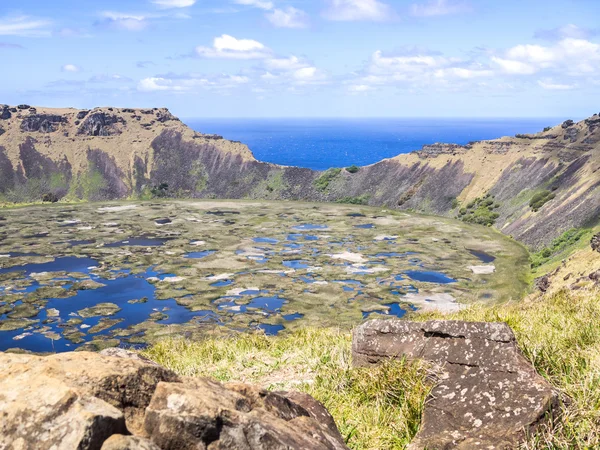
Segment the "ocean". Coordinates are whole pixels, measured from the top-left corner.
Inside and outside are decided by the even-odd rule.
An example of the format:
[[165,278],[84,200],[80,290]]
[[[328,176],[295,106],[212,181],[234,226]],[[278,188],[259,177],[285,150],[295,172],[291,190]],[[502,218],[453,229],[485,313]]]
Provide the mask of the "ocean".
[[403,119],[381,119],[186,119],[185,123],[198,132],[221,135],[230,140],[240,141],[247,144],[258,160],[284,165],[323,170],[333,167],[361,166],[375,163],[383,159],[418,150],[424,145],[438,142],[447,143],[465,144],[471,141],[491,139],[523,133],[532,133],[540,131],[545,127],[561,123],[564,119]]

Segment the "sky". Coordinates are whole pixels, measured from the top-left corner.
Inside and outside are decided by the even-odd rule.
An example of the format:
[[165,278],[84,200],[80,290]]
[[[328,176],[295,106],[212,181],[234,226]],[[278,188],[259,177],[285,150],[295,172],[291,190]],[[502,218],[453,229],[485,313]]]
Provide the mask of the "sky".
[[64,0],[0,0],[0,103],[60,107],[90,108],[97,106],[134,107],[166,107],[182,118],[343,117],[587,117],[600,111],[600,2],[596,0],[160,0],[104,0],[100,2]]

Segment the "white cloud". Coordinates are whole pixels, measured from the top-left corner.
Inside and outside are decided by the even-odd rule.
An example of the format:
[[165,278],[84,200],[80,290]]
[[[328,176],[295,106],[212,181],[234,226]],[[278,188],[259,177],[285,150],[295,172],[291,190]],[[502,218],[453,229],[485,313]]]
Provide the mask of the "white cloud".
[[235,0],[236,4],[252,6],[261,9],[267,10],[271,10],[274,8],[274,4],[272,2],[264,0]]
[[316,84],[322,84],[327,81],[327,75],[307,61],[303,60],[293,55],[286,58],[272,58],[264,60],[263,65],[266,70],[260,77],[261,80],[271,85],[278,84],[282,85],[291,84],[303,85]]
[[201,57],[210,58],[233,59],[262,59],[270,57],[272,51],[258,41],[249,39],[238,39],[232,36],[225,34],[214,39],[212,47],[206,47],[200,46],[196,48],[196,54]]
[[275,58],[269,59],[265,61],[265,65],[269,70],[284,71],[297,70],[301,68],[307,67],[307,63],[303,62],[297,57],[293,55],[287,58]]
[[107,11],[100,14],[103,19],[102,25],[103,24],[112,28],[120,29],[130,31],[140,31],[146,28],[149,24],[148,19],[150,18],[146,15],[137,14],[139,15]]
[[308,15],[303,11],[290,6],[284,10],[280,9],[275,9],[271,12],[266,14],[266,18],[276,27],[283,28],[306,28],[308,25]]
[[129,78],[118,74],[107,75],[109,74],[103,74],[99,75],[96,75],[87,80],[91,83],[96,83],[117,82],[129,82],[134,81]]
[[533,74],[538,70],[534,66],[523,62],[512,60],[505,59],[498,57],[492,57],[492,61],[498,65],[501,70],[508,74],[527,75]]
[[586,39],[598,34],[598,30],[583,28],[573,24],[566,24],[568,25],[548,30],[540,30],[536,31],[535,36],[537,38],[551,40],[560,40],[565,38]]
[[75,65],[71,64],[65,64],[67,65],[63,65],[61,69],[64,72],[70,72],[75,73],[80,71],[81,69],[81,68]]
[[137,90],[143,92],[154,92],[167,91],[177,93],[191,93],[196,92],[200,89],[219,90],[227,90],[242,85],[247,84],[250,80],[248,77],[239,75],[220,75],[211,77],[199,75],[190,74],[181,76],[173,75],[168,75],[145,78],[138,83]]
[[348,87],[349,92],[358,93],[372,91],[374,88],[371,86],[365,84],[362,84],[358,85],[352,85]]
[[451,67],[449,68],[436,70],[434,73],[434,76],[439,79],[450,79],[454,78],[467,80],[476,78],[489,77],[494,75],[494,72],[491,70],[480,68],[478,69],[476,68]]
[[529,45],[519,45],[511,48],[504,52],[503,56],[492,56],[492,61],[498,65],[505,73],[528,75],[547,70],[560,71],[563,75],[578,76],[594,73],[600,69],[600,45],[583,39],[565,38],[551,46]]
[[0,35],[9,36],[34,37],[45,37],[51,34],[48,28],[51,24],[50,20],[42,19],[38,19],[27,16],[18,16],[14,17],[6,17],[0,18]]
[[338,21],[381,21],[390,19],[393,15],[390,6],[377,0],[329,0],[330,6],[322,15],[329,20]]
[[415,16],[427,17],[457,14],[471,11],[471,7],[465,1],[439,0],[432,0],[426,3],[413,4],[411,7],[411,13]]
[[183,8],[193,6],[197,0],[152,0],[152,3],[162,8]]
[[398,55],[387,55],[380,51],[374,52],[370,61],[363,70],[344,82],[351,93],[364,92],[382,86],[394,86],[406,89],[441,89],[464,90],[475,86],[476,80],[495,77],[495,72],[486,64],[476,61],[447,57],[421,49],[409,49]]
[[575,88],[576,86],[575,85],[565,84],[555,83],[550,80],[538,80],[538,85],[543,88],[549,90],[570,90]]

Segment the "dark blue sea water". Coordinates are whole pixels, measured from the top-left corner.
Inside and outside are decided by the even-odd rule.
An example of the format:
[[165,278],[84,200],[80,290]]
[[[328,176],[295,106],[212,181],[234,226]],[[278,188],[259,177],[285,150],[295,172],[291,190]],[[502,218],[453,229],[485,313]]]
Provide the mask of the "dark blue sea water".
[[523,133],[532,133],[540,131],[545,127],[561,123],[563,119],[385,119],[186,119],[185,123],[198,132],[222,135],[227,139],[240,141],[248,145],[258,160],[285,165],[323,170],[332,167],[346,167],[354,164],[359,166],[371,164],[390,157],[420,149],[424,145],[438,142],[462,144],[477,140],[493,139]]

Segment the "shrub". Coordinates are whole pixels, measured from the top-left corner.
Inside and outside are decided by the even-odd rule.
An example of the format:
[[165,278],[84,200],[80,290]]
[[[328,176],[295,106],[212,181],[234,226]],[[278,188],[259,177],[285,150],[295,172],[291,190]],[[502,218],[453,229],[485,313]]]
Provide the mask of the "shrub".
[[361,196],[355,197],[347,196],[337,200],[336,202],[338,203],[347,204],[364,205],[368,204],[370,197],[369,195],[363,195]]
[[151,193],[153,197],[162,198],[167,196],[168,194],[169,185],[166,183],[161,183],[157,186],[155,186],[151,188]]
[[551,257],[564,251],[564,250],[580,241],[587,231],[585,230],[573,228],[565,232],[560,236],[552,241],[548,246],[531,255],[531,267],[535,268],[539,267],[549,261]]
[[346,171],[353,174],[358,172],[361,169],[358,166],[354,165],[353,165],[346,168]]
[[549,201],[555,198],[557,196],[549,190],[545,190],[535,194],[530,201],[529,205],[535,213],[545,204]]
[[316,179],[313,183],[315,187],[318,191],[325,192],[328,188],[330,183],[340,174],[342,169],[338,168],[331,168],[323,173],[320,177]]
[[465,222],[478,224],[488,226],[492,226],[499,217],[499,214],[493,211],[493,209],[498,209],[500,205],[491,194],[487,193],[484,197],[473,200],[464,208],[459,211],[459,218]]

